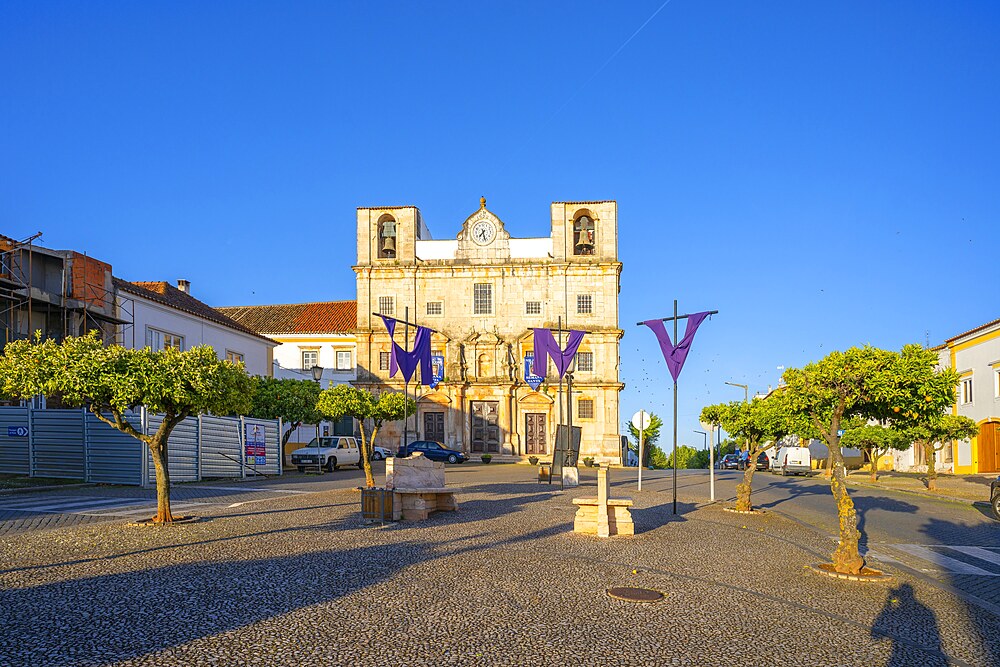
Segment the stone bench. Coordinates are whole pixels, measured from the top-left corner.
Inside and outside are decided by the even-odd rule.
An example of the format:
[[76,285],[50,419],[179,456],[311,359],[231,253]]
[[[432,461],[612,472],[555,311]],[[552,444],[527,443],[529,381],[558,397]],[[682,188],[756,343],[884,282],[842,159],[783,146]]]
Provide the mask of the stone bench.
[[458,507],[455,497],[456,489],[445,487],[445,477],[444,464],[427,459],[421,452],[416,452],[407,458],[390,457],[386,461],[386,490],[393,492],[392,513],[392,520],[425,520],[434,511],[456,511]]
[[601,466],[598,471],[598,497],[574,498],[572,503],[578,507],[574,521],[574,533],[594,534],[600,537],[608,537],[612,535],[634,535],[634,524],[629,509],[633,504],[633,500],[609,498],[609,469],[605,466]]

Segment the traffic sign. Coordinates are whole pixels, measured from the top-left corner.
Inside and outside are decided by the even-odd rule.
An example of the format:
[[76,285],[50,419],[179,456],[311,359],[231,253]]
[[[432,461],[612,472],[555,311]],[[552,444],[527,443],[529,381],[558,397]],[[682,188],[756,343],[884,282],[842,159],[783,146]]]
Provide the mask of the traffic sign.
[[641,409],[633,415],[631,422],[636,429],[643,432],[649,425],[650,421],[650,415]]

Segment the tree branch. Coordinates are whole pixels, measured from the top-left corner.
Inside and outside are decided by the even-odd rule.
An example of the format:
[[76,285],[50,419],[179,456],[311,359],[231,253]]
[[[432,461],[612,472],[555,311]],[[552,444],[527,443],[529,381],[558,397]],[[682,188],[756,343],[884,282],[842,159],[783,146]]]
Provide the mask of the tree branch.
[[97,418],[111,427],[148,444],[150,439],[132,426],[119,411],[113,409],[109,410],[114,418],[114,422],[105,417],[99,407],[92,402],[89,408],[90,412]]

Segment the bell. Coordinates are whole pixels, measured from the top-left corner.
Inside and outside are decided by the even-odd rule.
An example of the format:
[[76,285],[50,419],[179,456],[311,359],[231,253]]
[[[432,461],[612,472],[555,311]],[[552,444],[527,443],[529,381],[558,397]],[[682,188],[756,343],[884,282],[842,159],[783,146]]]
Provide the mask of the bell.
[[577,245],[582,246],[593,246],[593,231],[585,229],[579,232],[578,242]]
[[383,243],[382,250],[387,251],[395,252],[396,247],[395,244],[395,237],[391,236],[383,238]]

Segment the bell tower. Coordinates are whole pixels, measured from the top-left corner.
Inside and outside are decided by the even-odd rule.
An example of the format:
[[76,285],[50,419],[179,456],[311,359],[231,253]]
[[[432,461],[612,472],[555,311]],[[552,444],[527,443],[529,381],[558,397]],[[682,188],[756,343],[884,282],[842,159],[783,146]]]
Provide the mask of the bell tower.
[[418,208],[413,206],[400,206],[398,207],[366,207],[357,209],[358,266],[368,266],[382,264],[415,264],[416,241],[429,237]]

